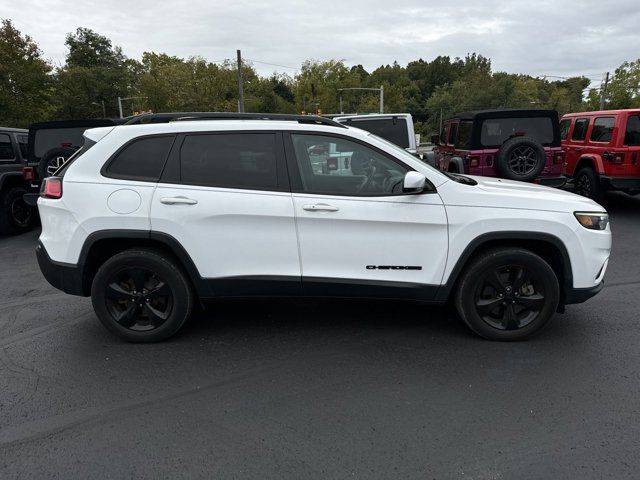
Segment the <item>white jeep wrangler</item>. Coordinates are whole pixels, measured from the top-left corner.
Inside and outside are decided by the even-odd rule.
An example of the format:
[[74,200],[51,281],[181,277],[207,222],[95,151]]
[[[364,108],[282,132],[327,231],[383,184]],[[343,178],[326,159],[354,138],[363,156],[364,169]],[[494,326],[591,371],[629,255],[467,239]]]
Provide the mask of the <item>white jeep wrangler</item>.
[[[594,201],[555,189],[493,178],[476,178],[440,173],[391,143],[362,130],[317,117],[227,114],[204,119],[158,124],[106,127],[85,131],[85,144],[63,168],[44,182],[38,204],[43,227],[37,251],[40,268],[51,285],[71,294],[91,296],[96,315],[110,331],[129,341],[147,342],[167,339],[181,328],[197,301],[235,296],[325,296],[408,299],[437,304],[451,300],[465,323],[482,337],[498,340],[520,340],[538,331],[566,304],[581,302],[600,291],[610,252],[611,236],[607,213]],[[317,167],[325,151],[324,160],[349,157],[337,175],[333,164]]]

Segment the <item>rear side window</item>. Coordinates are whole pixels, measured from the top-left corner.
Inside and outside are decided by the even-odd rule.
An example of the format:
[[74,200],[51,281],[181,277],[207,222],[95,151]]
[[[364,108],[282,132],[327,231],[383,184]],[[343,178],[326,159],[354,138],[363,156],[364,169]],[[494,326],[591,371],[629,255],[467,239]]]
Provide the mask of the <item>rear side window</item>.
[[560,122],[560,132],[561,140],[565,140],[567,139],[571,123],[571,119],[565,119]]
[[585,118],[581,118],[576,121],[571,139],[575,141],[581,141],[585,139],[589,123],[589,119]]
[[487,119],[482,122],[481,133],[481,144],[485,147],[499,147],[510,138],[516,136],[526,136],[534,138],[544,145],[550,145],[554,143],[554,124],[551,117],[511,117],[509,118],[493,118]]
[[461,148],[469,148],[471,137],[473,122],[469,121],[460,121],[459,126],[458,137],[455,146]]
[[409,142],[407,122],[404,118],[395,117],[391,118],[356,120],[351,119],[344,122],[348,125],[365,130],[389,141],[401,147],[406,148],[410,147]]
[[181,182],[187,184],[231,188],[269,190],[278,190],[276,159],[276,148],[275,133],[230,133],[228,134],[210,134],[190,135],[186,137],[182,145],[180,154]]
[[0,160],[13,160],[15,157],[14,151],[11,142],[11,140],[8,134],[0,134]]
[[143,138],[135,140],[127,145],[117,153],[115,157],[109,164],[106,170],[106,175],[110,177],[135,180],[152,181],[157,181],[161,174],[165,162],[174,139],[173,135],[157,136]]
[[636,114],[628,117],[625,133],[625,137],[624,144],[630,146],[640,146],[640,114]]
[[600,117],[595,119],[590,138],[591,142],[610,142],[611,140],[615,122],[613,117]]
[[447,144],[452,145],[454,145],[456,140],[458,128],[458,123],[453,123],[450,125],[449,136],[447,142]]

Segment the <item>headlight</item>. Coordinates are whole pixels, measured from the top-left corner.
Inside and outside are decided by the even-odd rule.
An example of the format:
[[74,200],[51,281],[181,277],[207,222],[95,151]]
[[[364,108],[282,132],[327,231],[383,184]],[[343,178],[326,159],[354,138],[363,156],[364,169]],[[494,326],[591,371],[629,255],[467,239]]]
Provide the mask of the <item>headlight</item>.
[[589,229],[596,230],[605,230],[609,222],[609,217],[607,213],[601,212],[574,212],[575,217],[582,226]]

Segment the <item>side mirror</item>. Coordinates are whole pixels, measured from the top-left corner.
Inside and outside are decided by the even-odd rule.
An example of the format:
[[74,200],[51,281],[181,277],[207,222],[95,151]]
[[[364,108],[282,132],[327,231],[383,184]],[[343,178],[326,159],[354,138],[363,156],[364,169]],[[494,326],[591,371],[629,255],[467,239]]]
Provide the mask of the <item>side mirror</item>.
[[426,183],[426,178],[423,174],[416,171],[410,171],[405,174],[403,185],[403,193],[419,193],[423,191]]
[[437,134],[433,134],[435,135],[431,135],[431,143],[435,145],[439,144],[440,140],[439,135]]

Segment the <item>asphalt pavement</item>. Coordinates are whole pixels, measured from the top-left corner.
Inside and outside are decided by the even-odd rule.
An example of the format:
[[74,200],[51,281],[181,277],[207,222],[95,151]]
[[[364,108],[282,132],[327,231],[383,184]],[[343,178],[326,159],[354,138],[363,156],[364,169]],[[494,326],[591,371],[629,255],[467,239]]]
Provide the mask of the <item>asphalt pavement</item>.
[[234,478],[541,479],[640,478],[640,198],[617,194],[609,197],[614,244],[604,291],[584,304],[571,306],[537,337],[521,343],[494,343],[475,337],[448,310],[401,302],[311,301],[307,300],[223,302],[193,318],[175,338],[161,344],[141,345],[123,343],[109,334],[94,316],[89,299],[65,295],[49,286],[40,274],[34,254],[38,231],[0,240],[0,478]]

